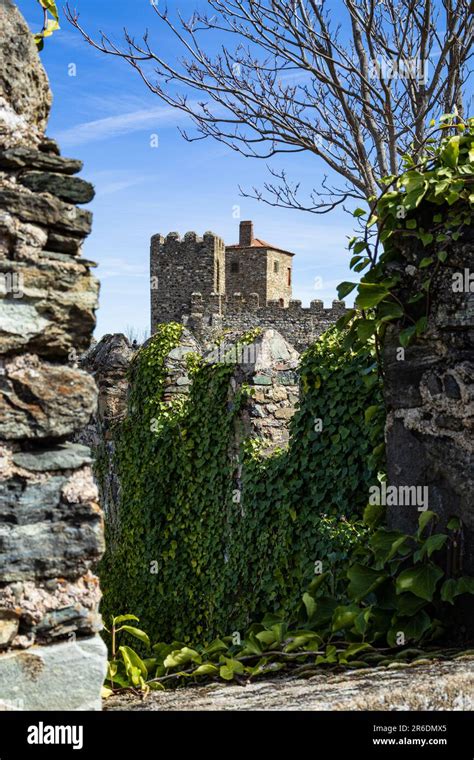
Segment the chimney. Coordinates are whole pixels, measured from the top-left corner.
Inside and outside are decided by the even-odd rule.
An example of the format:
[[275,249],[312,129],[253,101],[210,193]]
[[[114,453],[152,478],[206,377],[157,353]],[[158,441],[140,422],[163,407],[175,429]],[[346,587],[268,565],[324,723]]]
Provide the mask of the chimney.
[[240,224],[239,245],[245,247],[250,247],[252,244],[254,239],[253,226],[253,221],[241,221]]

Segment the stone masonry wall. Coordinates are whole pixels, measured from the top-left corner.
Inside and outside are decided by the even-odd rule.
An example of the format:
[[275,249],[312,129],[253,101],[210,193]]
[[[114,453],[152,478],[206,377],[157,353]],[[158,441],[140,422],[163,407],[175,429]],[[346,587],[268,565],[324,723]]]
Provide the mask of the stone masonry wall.
[[[428,508],[440,515],[439,529],[443,529],[449,517],[458,516],[464,524],[453,556],[447,558],[453,573],[474,574],[474,233],[471,229],[462,240],[451,244],[449,257],[433,283],[428,328],[412,346],[400,352],[397,327],[389,331],[384,350],[386,371],[385,392],[388,415],[386,433],[389,484],[397,486],[420,486],[428,488]],[[425,270],[419,270],[412,264],[427,254],[415,246],[404,249],[405,266],[399,294],[421,290],[421,279]],[[402,530],[413,530],[419,515],[416,506],[391,506],[388,511],[390,524]],[[463,280],[462,289],[455,286],[456,277]]]
[[193,291],[200,291],[206,298],[212,293],[225,293],[225,250],[223,240],[211,232],[206,232],[202,238],[189,231],[182,240],[176,231],[165,236],[158,234],[153,236],[151,242],[150,268],[151,282],[151,308],[152,330],[154,330],[157,323],[169,321],[180,321],[181,315],[189,310],[189,304]]
[[91,273],[92,263],[81,258],[81,246],[91,227],[91,213],[74,205],[92,200],[93,186],[76,176],[82,162],[61,157],[57,144],[43,136],[52,96],[29,29],[12,1],[3,0],[0,5],[1,46],[0,53],[0,709],[98,709],[106,659],[105,645],[97,634],[102,625],[98,609],[100,591],[94,568],[103,551],[103,526],[97,491],[92,475],[90,450],[73,439],[87,423],[96,406],[97,392],[93,379],[77,366],[75,358],[89,347],[95,320],[99,285]]
[[346,312],[345,302],[334,300],[331,308],[325,308],[323,302],[319,300],[312,301],[309,308],[302,307],[301,300],[291,300],[288,307],[283,307],[277,302],[273,302],[261,307],[256,293],[252,299],[245,299],[238,294],[227,298],[215,296],[205,300],[198,292],[192,296],[190,316],[182,320],[204,340],[213,340],[224,331],[230,340],[235,339],[241,333],[256,328],[277,330],[298,352],[302,352]]

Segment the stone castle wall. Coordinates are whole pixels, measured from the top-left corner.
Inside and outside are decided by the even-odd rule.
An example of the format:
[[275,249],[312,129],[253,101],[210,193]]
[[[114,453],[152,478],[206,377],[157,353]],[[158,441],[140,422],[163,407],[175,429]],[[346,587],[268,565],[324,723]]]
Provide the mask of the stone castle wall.
[[43,136],[52,96],[29,29],[12,2],[1,0],[0,93],[0,710],[99,709],[101,684],[105,674],[106,650],[98,634],[102,624],[98,610],[100,591],[94,568],[103,551],[103,526],[88,448],[73,441],[96,407],[97,391],[94,381],[74,360],[89,346],[95,321],[99,284],[90,271],[93,264],[80,256],[82,242],[91,229],[91,213],[74,205],[92,200],[93,186],[74,175],[82,168],[81,162],[61,157],[57,144]]
[[[201,238],[194,232],[187,232],[182,239],[178,233],[174,232],[166,236],[156,235],[152,237],[150,262],[151,284],[151,330],[155,331],[157,324],[172,321],[182,322],[205,339],[212,339],[224,330],[232,337],[253,328],[276,329],[300,352],[306,348],[346,312],[343,301],[333,301],[331,308],[325,308],[322,301],[315,299],[308,308],[302,307],[301,301],[291,299],[291,287],[285,279],[291,266],[291,256],[271,249],[226,247],[223,240],[209,231]],[[267,292],[281,294],[281,299],[267,300]],[[233,263],[238,264],[239,272],[231,272]],[[279,266],[278,274],[273,271],[275,261]]]
[[266,305],[260,306],[257,294],[253,294],[253,298],[245,299],[239,294],[229,297],[221,297],[214,295],[206,299],[199,292],[192,295],[190,315],[184,322],[205,340],[212,340],[224,331],[230,339],[236,337],[241,333],[256,328],[277,330],[298,352],[303,351],[334,323],[346,310],[344,302],[335,300],[330,308],[325,308],[321,300],[313,300],[309,308],[303,307],[300,300],[291,300],[288,307],[281,307],[279,302],[270,302]]
[[225,293],[225,248],[223,240],[211,232],[205,233],[202,238],[193,232],[187,232],[183,239],[175,231],[165,237],[159,234],[153,236],[151,242],[150,268],[151,282],[151,304],[152,330],[158,322],[180,321],[182,315],[188,311],[192,293],[197,290],[207,297],[214,293]]

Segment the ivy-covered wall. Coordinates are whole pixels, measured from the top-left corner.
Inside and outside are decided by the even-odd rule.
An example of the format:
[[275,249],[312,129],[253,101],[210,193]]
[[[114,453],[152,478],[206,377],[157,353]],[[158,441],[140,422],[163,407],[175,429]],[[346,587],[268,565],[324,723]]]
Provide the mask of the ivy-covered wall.
[[290,423],[289,446],[264,455],[258,439],[250,439],[242,422],[252,407],[256,378],[238,382],[235,365],[203,363],[193,351],[187,355],[189,391],[164,400],[170,353],[178,352],[183,326],[168,323],[136,354],[131,366],[128,414],[115,428],[115,470],[121,483],[118,523],[100,570],[104,615],[134,613],[154,640],[211,640],[217,635],[232,634],[269,611],[296,609],[303,591],[315,571],[315,562],[344,559],[350,546],[364,536],[358,519],[367,502],[368,490],[383,463],[383,421],[380,409],[381,391],[373,360],[367,353],[350,354],[343,349],[341,336],[332,329],[303,354],[299,371],[301,390],[299,405]]

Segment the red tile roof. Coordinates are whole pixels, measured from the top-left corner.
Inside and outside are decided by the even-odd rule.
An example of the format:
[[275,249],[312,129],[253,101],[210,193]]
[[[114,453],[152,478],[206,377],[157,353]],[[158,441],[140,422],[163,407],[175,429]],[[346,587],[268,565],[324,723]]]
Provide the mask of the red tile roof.
[[289,255],[294,256],[295,254],[268,243],[262,239],[254,238],[250,246],[244,245],[240,245],[239,243],[230,245],[226,245],[226,249],[241,249],[257,247],[258,248],[269,249]]

